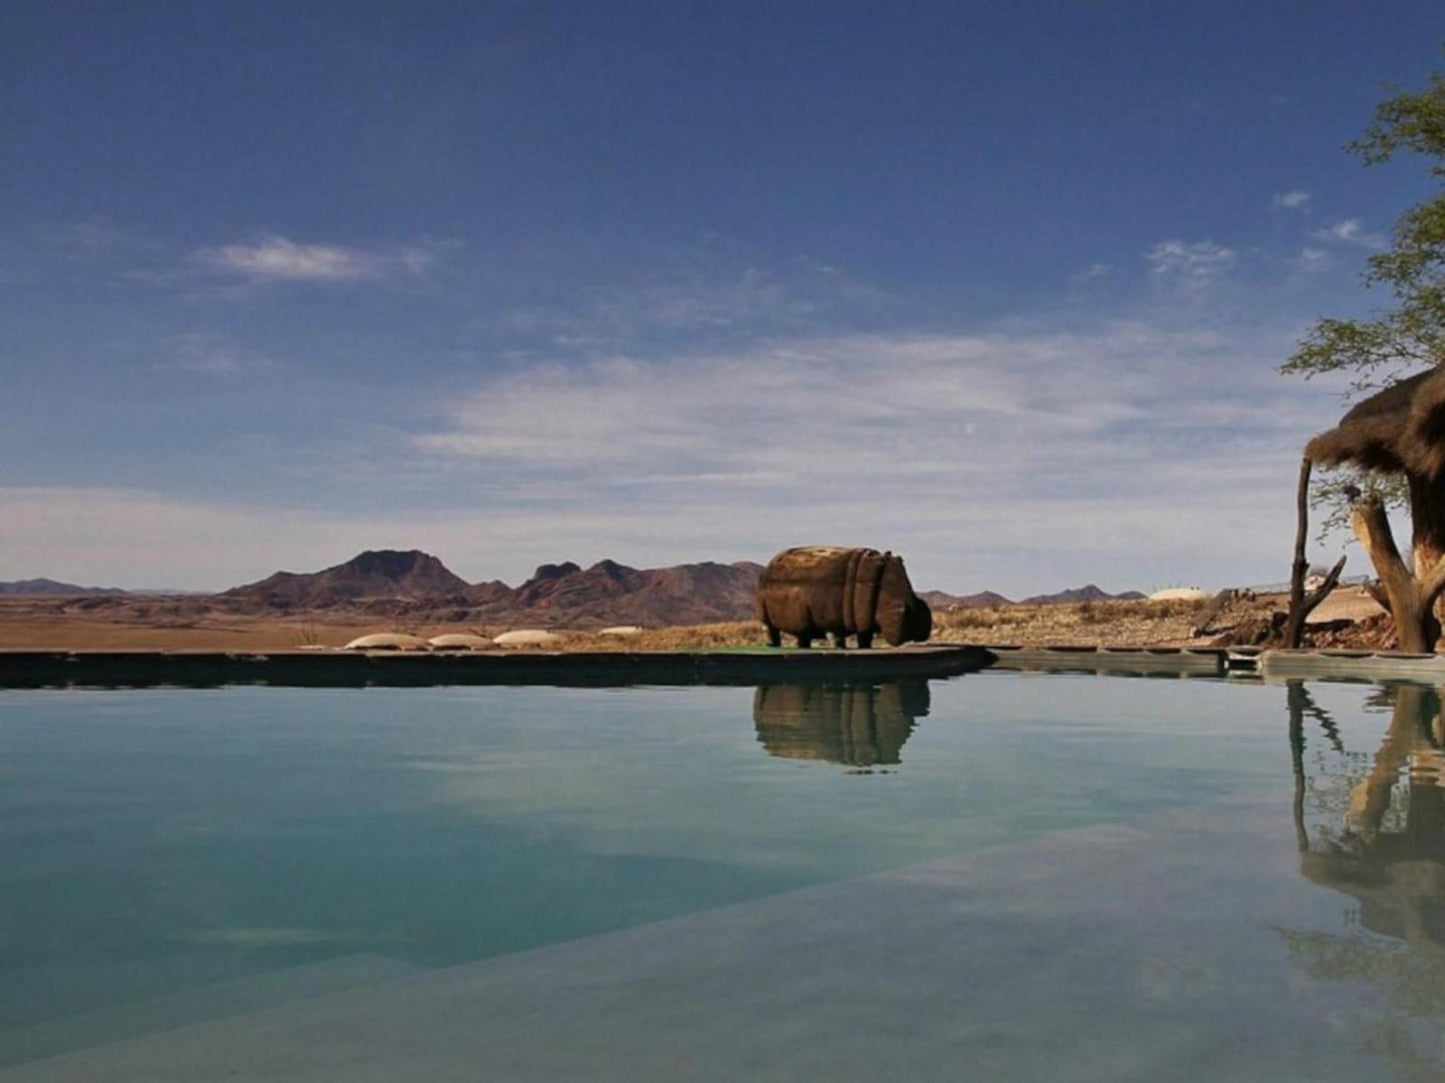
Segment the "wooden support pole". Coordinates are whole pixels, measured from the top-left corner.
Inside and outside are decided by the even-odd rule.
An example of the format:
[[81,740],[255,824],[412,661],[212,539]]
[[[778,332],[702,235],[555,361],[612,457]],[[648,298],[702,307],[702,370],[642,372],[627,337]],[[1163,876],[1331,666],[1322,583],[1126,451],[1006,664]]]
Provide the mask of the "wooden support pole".
[[1308,490],[1312,466],[1311,460],[1305,457],[1301,463],[1297,492],[1297,529],[1292,567],[1288,616],[1283,635],[1284,647],[1297,649],[1302,644],[1304,628],[1308,616],[1337,586],[1346,558],[1342,556],[1318,588],[1306,596],[1305,581],[1308,569],[1306,550],[1308,531]]
[[1284,634],[1284,647],[1297,648],[1301,645],[1305,615],[1304,602],[1304,588],[1308,565],[1306,558],[1306,549],[1308,526],[1308,489],[1312,466],[1311,460],[1307,457],[1301,461],[1297,491],[1297,528],[1291,573],[1288,617]]

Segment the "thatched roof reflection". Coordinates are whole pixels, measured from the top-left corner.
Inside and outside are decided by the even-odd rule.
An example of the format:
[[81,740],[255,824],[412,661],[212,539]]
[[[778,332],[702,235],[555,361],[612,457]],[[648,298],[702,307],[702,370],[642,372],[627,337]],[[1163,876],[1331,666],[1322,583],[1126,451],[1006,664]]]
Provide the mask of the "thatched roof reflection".
[[1314,437],[1305,447],[1305,456],[1318,465],[1331,466],[1351,465],[1365,470],[1390,473],[1407,472],[1431,478],[1445,473],[1445,367],[1436,367],[1397,382],[1357,404],[1343,416],[1338,426]]

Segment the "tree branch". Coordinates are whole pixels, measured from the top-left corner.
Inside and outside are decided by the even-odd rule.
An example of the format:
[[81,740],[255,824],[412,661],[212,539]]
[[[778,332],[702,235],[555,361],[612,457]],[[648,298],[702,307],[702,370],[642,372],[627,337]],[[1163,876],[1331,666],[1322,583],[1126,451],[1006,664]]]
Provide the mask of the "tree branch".
[[1388,613],[1391,609],[1388,597],[1382,589],[1377,581],[1367,580],[1363,585],[1366,592]]
[[[1304,600],[1302,610],[1304,618],[1308,616],[1336,587],[1346,562],[1346,556],[1342,555],[1326,576],[1321,585]],[[1445,558],[1443,558],[1439,569],[1445,577]],[[1442,588],[1445,588],[1445,580],[1442,580]]]
[[1445,587],[1445,556],[1442,556],[1424,577],[1420,580],[1420,588],[1424,606],[1431,606]]

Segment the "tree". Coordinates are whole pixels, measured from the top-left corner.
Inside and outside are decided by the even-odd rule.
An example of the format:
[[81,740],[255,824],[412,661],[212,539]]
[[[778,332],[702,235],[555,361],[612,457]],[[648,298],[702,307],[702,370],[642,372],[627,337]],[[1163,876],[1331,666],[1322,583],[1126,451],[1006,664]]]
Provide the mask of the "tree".
[[[1443,184],[1436,195],[1407,210],[1395,224],[1389,249],[1368,258],[1366,285],[1388,287],[1395,304],[1367,319],[1320,319],[1280,370],[1306,376],[1344,370],[1354,373],[1353,388],[1358,394],[1391,384],[1417,369],[1427,372],[1445,362],[1445,74],[1436,72],[1422,91],[1399,93],[1380,104],[1364,136],[1347,147],[1369,166],[1386,162],[1404,152],[1431,159],[1430,173]],[[1380,575],[1403,649],[1433,650],[1440,629],[1431,611],[1445,578],[1445,475],[1358,463],[1315,489],[1317,500],[1336,507],[1335,522],[1346,514]],[[1384,509],[1393,504],[1410,508],[1412,523],[1411,567],[1399,556]]]

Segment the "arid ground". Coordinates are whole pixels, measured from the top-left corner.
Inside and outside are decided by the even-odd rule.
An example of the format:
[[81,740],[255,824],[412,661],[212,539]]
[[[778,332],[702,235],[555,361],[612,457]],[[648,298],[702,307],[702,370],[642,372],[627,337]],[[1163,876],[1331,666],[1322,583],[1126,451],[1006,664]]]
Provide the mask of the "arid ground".
[[[272,650],[314,646],[338,647],[365,633],[398,630],[424,636],[463,631],[492,636],[509,628],[430,618],[444,615],[412,612],[394,617],[341,608],[276,614],[235,613],[204,598],[134,598],[123,604],[96,605],[80,598],[0,598],[0,649],[167,649]],[[934,641],[948,643],[1149,646],[1263,641],[1273,616],[1286,607],[1283,595],[1240,595],[1196,601],[1112,601],[1043,605],[1014,604],[982,608],[955,608],[936,611]],[[762,627],[752,621],[649,628],[627,639],[565,630],[563,649],[679,649],[763,643]],[[1320,645],[1390,647],[1390,627],[1379,606],[1359,587],[1337,589],[1311,616],[1313,642]]]

